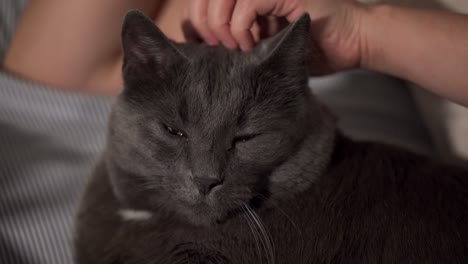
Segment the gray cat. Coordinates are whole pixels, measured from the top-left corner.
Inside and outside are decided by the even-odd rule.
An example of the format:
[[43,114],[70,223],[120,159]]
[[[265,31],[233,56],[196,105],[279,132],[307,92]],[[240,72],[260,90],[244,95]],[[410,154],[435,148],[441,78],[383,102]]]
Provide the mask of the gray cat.
[[356,142],[341,135],[336,128],[335,119],[310,93],[307,83],[310,18],[305,14],[278,35],[261,43],[252,52],[244,53],[205,45],[177,44],[167,39],[153,23],[136,10],[126,16],[122,34],[124,57],[123,73],[125,88],[116,101],[111,116],[107,148],[89,183],[77,215],[75,247],[76,262],[80,264],[240,263],[468,263],[468,173],[458,168],[449,167],[394,147],[376,143]]

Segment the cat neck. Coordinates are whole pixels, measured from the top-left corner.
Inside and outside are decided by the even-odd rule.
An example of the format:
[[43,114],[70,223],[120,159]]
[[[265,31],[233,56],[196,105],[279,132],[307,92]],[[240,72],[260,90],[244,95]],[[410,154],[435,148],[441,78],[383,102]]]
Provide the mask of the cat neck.
[[314,122],[314,127],[310,133],[305,137],[298,151],[279,167],[273,171],[270,180],[272,189],[270,198],[274,200],[280,200],[289,198],[295,194],[303,191],[307,189],[322,175],[326,173],[330,164],[338,132],[336,123],[336,119],[326,107],[315,102],[312,103],[317,107],[311,110],[312,114],[319,122]]

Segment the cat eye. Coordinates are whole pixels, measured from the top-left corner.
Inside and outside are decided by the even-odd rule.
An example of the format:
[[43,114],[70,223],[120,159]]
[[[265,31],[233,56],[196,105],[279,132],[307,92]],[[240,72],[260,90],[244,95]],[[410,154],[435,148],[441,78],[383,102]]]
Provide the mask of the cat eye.
[[234,138],[232,144],[235,145],[236,143],[245,142],[250,140],[254,138],[260,134],[251,134],[249,135],[244,135],[238,136]]
[[171,134],[175,136],[184,137],[185,135],[184,133],[166,125],[165,126],[166,130]]

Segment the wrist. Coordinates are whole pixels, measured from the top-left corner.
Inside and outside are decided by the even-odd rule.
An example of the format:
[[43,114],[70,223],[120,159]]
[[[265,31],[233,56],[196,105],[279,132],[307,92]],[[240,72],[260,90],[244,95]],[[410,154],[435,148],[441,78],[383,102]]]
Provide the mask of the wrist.
[[333,1],[324,1],[319,9],[311,5],[308,10],[311,15],[312,21],[312,36],[314,40],[320,47],[325,57],[326,68],[326,72],[333,72],[361,67],[365,59],[367,59],[367,37],[369,29],[367,24],[372,15],[372,6],[367,5],[354,1],[346,1],[331,2]]
[[385,61],[385,35],[389,32],[385,30],[387,21],[392,21],[387,19],[392,16],[394,7],[389,5],[374,5],[372,6],[367,6],[361,16],[360,38],[359,42],[360,58],[360,67],[365,69],[379,71],[382,65]]

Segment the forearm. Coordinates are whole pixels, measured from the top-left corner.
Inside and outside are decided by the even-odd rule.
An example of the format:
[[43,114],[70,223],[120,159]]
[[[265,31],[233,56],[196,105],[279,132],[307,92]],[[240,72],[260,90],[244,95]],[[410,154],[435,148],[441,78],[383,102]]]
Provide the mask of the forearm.
[[362,44],[362,67],[394,75],[414,82],[430,90],[435,93],[454,101],[468,105],[468,15],[455,14],[441,11],[426,10],[387,6],[377,6],[369,9],[367,16],[363,21],[362,29],[365,38]]
[[9,50],[6,55],[3,67],[7,70],[29,79],[66,89],[84,91],[94,89],[93,92],[102,92],[109,93],[120,88],[120,79],[118,65],[116,61],[120,59],[120,30],[123,16],[128,9],[137,8],[150,13],[155,11],[160,1],[126,0],[117,1],[111,0],[85,0],[73,1],[51,0],[36,0],[29,2],[20,20]]

